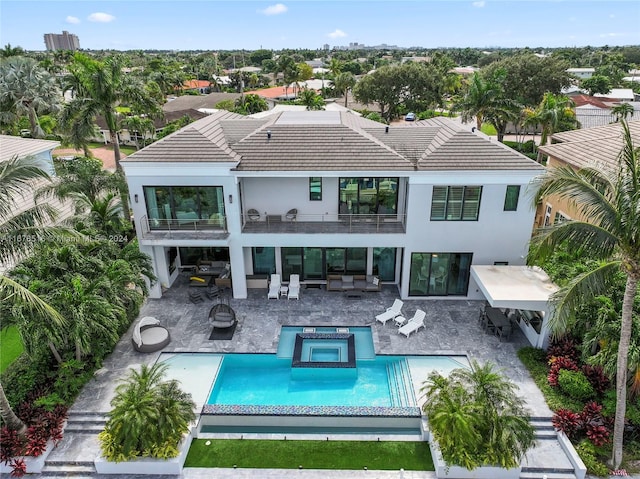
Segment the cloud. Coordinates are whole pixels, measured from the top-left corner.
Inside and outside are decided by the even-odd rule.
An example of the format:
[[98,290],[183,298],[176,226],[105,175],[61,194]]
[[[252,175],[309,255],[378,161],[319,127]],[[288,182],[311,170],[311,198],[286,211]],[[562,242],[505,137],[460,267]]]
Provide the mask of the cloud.
[[485,6],[485,1],[483,0],[479,0],[481,1],[476,1],[472,3],[473,8],[474,7],[481,8]]
[[97,13],[93,13],[88,16],[88,20],[92,22],[103,23],[108,23],[113,21],[116,17],[112,15],[106,13],[100,12],[95,12]]
[[66,22],[70,24],[78,24],[81,22],[79,18],[72,16],[67,16],[66,18]]
[[273,15],[277,15],[285,13],[289,10],[288,9],[286,5],[279,3],[278,4],[272,5],[262,10],[259,10],[258,12],[269,16]]
[[333,39],[344,37],[348,36],[347,35],[345,32],[339,29],[336,29],[336,30],[326,35],[329,37]]

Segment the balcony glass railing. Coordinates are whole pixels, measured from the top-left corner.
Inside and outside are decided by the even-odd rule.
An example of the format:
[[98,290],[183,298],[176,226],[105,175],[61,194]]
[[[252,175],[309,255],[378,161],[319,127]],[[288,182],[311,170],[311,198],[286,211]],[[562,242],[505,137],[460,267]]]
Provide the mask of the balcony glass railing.
[[321,233],[404,233],[406,216],[401,214],[297,214],[293,215],[285,213],[278,214],[257,215],[253,212],[243,214],[243,232],[248,233]]
[[210,232],[227,232],[227,225],[225,217],[213,219],[150,219],[146,215],[141,218],[140,223],[143,235],[153,232],[173,232],[205,231]]

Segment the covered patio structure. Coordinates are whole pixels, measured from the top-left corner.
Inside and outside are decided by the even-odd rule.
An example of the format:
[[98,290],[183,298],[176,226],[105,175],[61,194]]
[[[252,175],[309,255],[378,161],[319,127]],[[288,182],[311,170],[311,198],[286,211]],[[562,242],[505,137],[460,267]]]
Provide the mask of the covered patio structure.
[[531,344],[536,347],[546,348],[549,340],[549,329],[548,322],[550,314],[550,297],[559,289],[542,269],[538,267],[499,265],[472,265],[471,270],[471,276],[491,306],[507,310],[515,310],[517,323]]

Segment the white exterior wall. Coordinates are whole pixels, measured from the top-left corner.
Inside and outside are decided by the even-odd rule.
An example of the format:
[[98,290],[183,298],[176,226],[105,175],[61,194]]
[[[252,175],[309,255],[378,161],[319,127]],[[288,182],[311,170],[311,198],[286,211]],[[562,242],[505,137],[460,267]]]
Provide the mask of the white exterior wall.
[[[505,261],[512,265],[524,264],[533,227],[535,212],[533,205],[532,189],[528,185],[533,176],[530,172],[507,174],[499,174],[483,172],[467,172],[453,176],[445,173],[432,174],[428,176],[414,177],[410,179],[407,213],[407,229],[403,262],[401,286],[401,297],[408,297],[411,253],[416,252],[439,253],[473,253],[472,264],[492,264],[497,261]],[[478,221],[430,221],[432,191],[434,185],[443,186],[482,186]],[[503,212],[507,185],[521,185],[520,195],[517,212]],[[474,281],[470,278],[468,293],[468,298],[479,299],[484,298]]]
[[[153,262],[158,281],[151,297],[161,296],[161,286],[171,286],[178,273],[169,276],[165,248],[172,246],[229,247],[234,298],[247,298],[245,275],[252,274],[251,246],[276,247],[276,269],[281,270],[279,247],[392,247],[403,253],[402,264],[398,261],[396,272],[402,298],[408,299],[411,252],[452,253],[473,253],[473,264],[492,264],[496,261],[505,261],[513,265],[523,264],[534,222],[533,193],[527,186],[536,173],[529,171],[499,172],[476,171],[460,172],[416,172],[409,179],[408,192],[404,189],[405,177],[388,172],[345,172],[323,180],[323,201],[309,201],[309,177],[323,175],[319,172],[283,172],[281,177],[256,176],[237,178],[231,164],[175,163],[140,164],[124,162],[136,227],[142,250],[155,256]],[[398,207],[400,214],[404,210],[405,194],[409,194],[405,234],[290,234],[262,233],[242,234],[242,212],[255,207],[261,214],[283,214],[295,207],[299,215],[318,215],[318,222],[324,214],[336,214],[338,210],[338,177],[400,177]],[[143,186],[222,186],[224,190],[225,210],[229,235],[224,239],[169,239],[143,238],[139,220],[146,215]],[[483,186],[478,221],[430,221],[431,198],[433,185],[453,186],[454,185]],[[503,211],[507,185],[521,185],[517,212]],[[467,299],[480,299],[484,297],[470,277]],[[242,187],[242,206],[239,200],[239,183]],[[449,299],[464,299],[464,296],[450,296]],[[367,266],[371,269],[371,249]]]
[[[283,214],[295,207],[300,215],[315,215],[334,214],[338,212],[338,178],[323,178],[322,187],[322,201],[309,201],[309,178],[317,175],[309,174],[309,176],[299,177],[276,178],[272,177],[247,177],[241,179],[243,199],[245,211],[253,208],[259,211],[264,218],[264,214]],[[304,221],[315,221],[316,218],[309,218]],[[320,216],[316,220],[320,221]]]

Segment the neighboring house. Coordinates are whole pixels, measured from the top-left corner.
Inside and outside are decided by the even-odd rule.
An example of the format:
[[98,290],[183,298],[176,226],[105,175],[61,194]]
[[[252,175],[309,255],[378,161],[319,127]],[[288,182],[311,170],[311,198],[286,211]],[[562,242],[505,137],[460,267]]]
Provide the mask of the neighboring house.
[[[56,175],[53,163],[52,151],[56,148],[60,146],[60,142],[45,140],[24,138],[4,135],[0,135],[0,161],[6,161],[16,156],[20,158],[29,156],[33,156],[41,160],[42,168],[49,173],[52,177]],[[16,205],[12,210],[17,214],[35,205],[34,195],[37,189],[47,184],[47,180],[39,180],[32,185],[32,191],[22,196],[15,197]],[[71,202],[61,202],[52,198],[47,198],[45,201],[59,211],[58,222],[68,218],[74,214],[74,209]],[[0,271],[10,268],[13,264],[0,264]]]
[[594,96],[604,99],[606,101],[635,101],[635,94],[631,88],[626,89],[620,88],[613,88],[609,93],[605,94],[595,94]]
[[202,96],[182,96],[170,100],[162,106],[163,111],[165,115],[170,112],[188,110],[208,110],[215,109],[217,104],[223,101],[230,100],[234,101],[242,95],[239,93],[225,93],[217,92]]
[[201,94],[206,94],[210,92],[211,83],[206,80],[187,80],[183,85],[181,89],[183,91],[192,91],[197,92]]
[[[623,146],[622,129],[620,123],[614,123],[605,126],[557,133],[552,136],[553,144],[540,147],[540,151],[548,156],[548,167],[570,166],[575,169],[586,167],[594,167],[601,170],[617,168],[618,157]],[[555,197],[545,197],[541,201],[536,214],[536,227],[544,226],[568,219],[588,220],[588,218],[582,218],[569,202],[560,200]],[[640,119],[628,122],[634,144],[640,144]]]
[[[165,111],[162,118],[153,119],[155,131],[151,133],[144,133],[144,135],[137,131],[131,131],[125,127],[121,128],[118,132],[119,143],[123,145],[135,146],[144,140],[148,141],[155,139],[157,133],[163,129],[171,122],[179,119],[185,116],[189,117],[193,120],[197,120],[207,116],[207,112],[191,109],[186,109],[182,110],[177,110]],[[97,116],[96,121],[99,132],[95,139],[106,144],[111,142],[110,134],[103,116]]]
[[234,298],[247,298],[247,289],[257,279],[278,272],[286,282],[294,272],[309,286],[325,284],[331,275],[375,275],[385,283],[397,285],[402,298],[482,299],[483,295],[470,276],[471,265],[523,265],[534,222],[532,179],[544,173],[544,167],[511,149],[442,117],[391,127],[346,112],[322,111],[286,111],[257,119],[221,111],[196,122],[123,160],[141,251],[150,255],[159,281],[150,294],[156,298],[177,279],[180,268],[197,265],[202,260],[230,262]]
[[289,85],[286,89],[283,85],[274,87],[250,91],[245,92],[245,95],[250,94],[255,94],[264,98],[267,100],[293,100],[297,98],[296,88]]
[[574,76],[579,79],[587,79],[591,78],[594,74],[595,72],[595,68],[588,67],[586,68],[570,68],[566,70],[568,73]]

